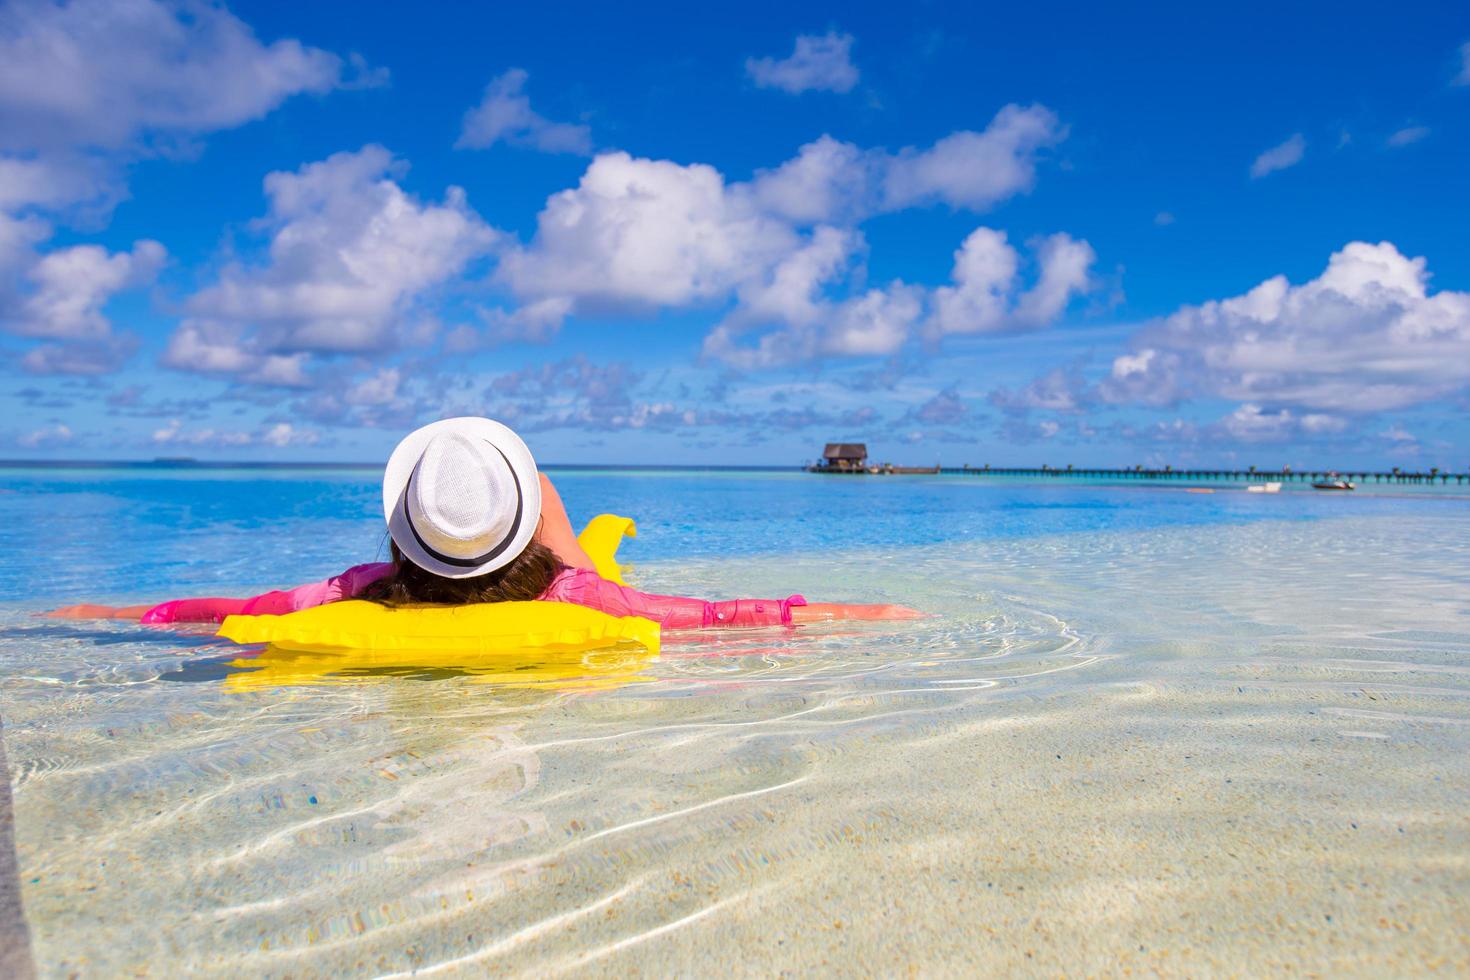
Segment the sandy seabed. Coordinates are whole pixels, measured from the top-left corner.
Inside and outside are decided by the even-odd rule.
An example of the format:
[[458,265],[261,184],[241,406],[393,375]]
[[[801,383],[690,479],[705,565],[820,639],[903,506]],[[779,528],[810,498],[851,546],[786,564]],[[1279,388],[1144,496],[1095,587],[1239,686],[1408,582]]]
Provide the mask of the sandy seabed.
[[909,602],[936,615],[919,623],[705,637],[672,643],[657,661],[627,650],[595,657],[581,670],[317,678],[309,685],[225,666],[234,654],[207,639],[6,621],[0,652],[23,896],[42,975],[568,974],[597,976],[809,973],[1262,975],[1470,974],[1470,521],[1457,504],[1431,515],[1088,533],[810,558],[649,565],[633,572],[647,588],[720,594],[780,591]]

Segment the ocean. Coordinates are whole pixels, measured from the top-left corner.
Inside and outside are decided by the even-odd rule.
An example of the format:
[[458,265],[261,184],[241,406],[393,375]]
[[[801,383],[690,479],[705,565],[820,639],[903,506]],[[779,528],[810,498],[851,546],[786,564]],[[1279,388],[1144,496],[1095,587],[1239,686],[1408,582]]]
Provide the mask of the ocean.
[[12,789],[18,880],[34,961],[41,976],[170,973],[283,976],[507,973],[604,975],[809,972],[1254,974],[1285,971],[1360,974],[1470,972],[1470,497],[1466,489],[1370,487],[1348,494],[1289,487],[1279,494],[966,477],[825,477],[793,472],[552,470],[575,525],[602,511],[635,517],[640,533],[621,550],[630,583],[653,592],[904,603],[928,614],[922,621],[669,636],[661,657],[623,650],[490,672],[442,667],[301,675],[212,636],[119,623],[37,619],[36,612],[79,601],[130,604],[194,595],[245,595],[325,577],[386,553],[376,472],[368,468],[0,468],[0,715]]

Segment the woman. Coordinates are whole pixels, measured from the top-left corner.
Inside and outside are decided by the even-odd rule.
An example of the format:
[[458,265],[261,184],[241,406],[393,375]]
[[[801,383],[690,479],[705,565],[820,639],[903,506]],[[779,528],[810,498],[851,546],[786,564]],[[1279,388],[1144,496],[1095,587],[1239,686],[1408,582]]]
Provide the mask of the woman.
[[395,449],[386,467],[383,488],[384,513],[391,541],[392,562],[358,565],[328,580],[246,599],[214,598],[173,600],[153,607],[71,606],[48,614],[55,617],[140,619],[142,623],[219,622],[231,614],[282,614],[350,597],[390,604],[451,604],[535,600],[577,603],[617,616],[634,615],[656,620],[668,629],[789,625],[836,619],[904,619],[919,615],[906,607],[885,605],[808,604],[800,594],[778,600],[744,599],[720,602],[645,593],[602,579],[577,541],[556,488],[537,469],[527,445],[509,428],[489,419],[470,417],[438,421],[410,433]]

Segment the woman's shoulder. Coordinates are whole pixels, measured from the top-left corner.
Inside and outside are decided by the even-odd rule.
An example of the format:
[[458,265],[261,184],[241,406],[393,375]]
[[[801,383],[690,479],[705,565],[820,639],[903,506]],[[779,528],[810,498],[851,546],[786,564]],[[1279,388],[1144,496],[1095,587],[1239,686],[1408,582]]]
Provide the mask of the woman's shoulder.
[[330,583],[339,591],[341,597],[352,597],[392,572],[394,565],[390,562],[374,562],[353,566],[332,579]]
[[575,601],[575,597],[595,588],[604,581],[594,570],[563,565],[540,597],[542,601]]

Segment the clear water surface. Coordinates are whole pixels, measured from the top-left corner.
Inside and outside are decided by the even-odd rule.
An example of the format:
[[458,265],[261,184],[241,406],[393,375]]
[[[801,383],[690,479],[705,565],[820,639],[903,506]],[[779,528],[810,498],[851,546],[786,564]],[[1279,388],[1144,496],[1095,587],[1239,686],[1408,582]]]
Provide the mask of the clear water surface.
[[686,636],[653,660],[635,650],[424,669],[295,671],[207,635],[37,619],[35,611],[85,599],[123,604],[193,594],[244,594],[325,576],[383,553],[376,473],[365,471],[12,469],[0,471],[0,705],[11,772],[22,892],[41,974],[178,973],[285,976],[469,973],[604,974],[779,970],[1244,973],[1291,971],[1464,973],[1470,966],[1470,760],[1470,499],[1452,489],[1340,494],[987,482],[984,478],[825,478],[792,473],[563,471],[555,476],[575,520],[605,510],[637,517],[641,534],[623,549],[635,583],[657,591],[905,602],[933,615],[919,622]]

